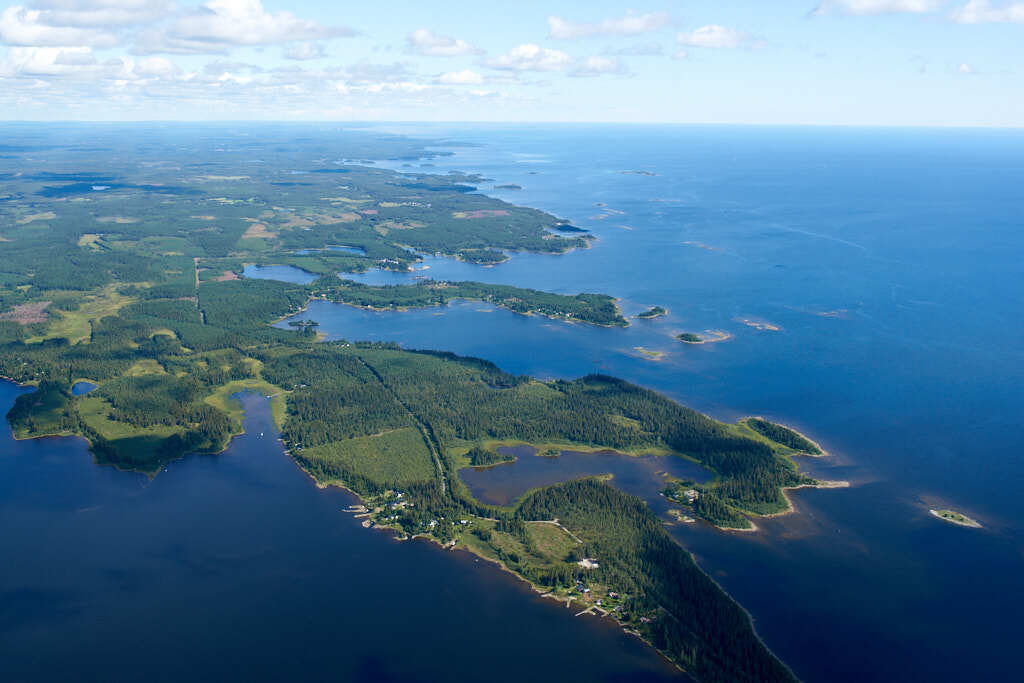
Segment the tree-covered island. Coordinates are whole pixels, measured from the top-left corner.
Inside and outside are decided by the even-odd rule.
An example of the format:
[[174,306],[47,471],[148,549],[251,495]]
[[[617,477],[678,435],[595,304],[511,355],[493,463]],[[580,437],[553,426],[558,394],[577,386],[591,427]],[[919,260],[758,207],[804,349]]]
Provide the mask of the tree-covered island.
[[656,306],[636,314],[634,317],[638,319],[653,319],[667,315],[668,310],[660,306]]
[[[506,568],[549,596],[615,619],[700,681],[790,681],[794,677],[757,638],[748,615],[703,572],[642,501],[598,480],[582,480],[541,488],[509,508],[484,505],[472,497],[457,473],[461,467],[492,464],[501,441],[690,458],[715,474],[689,505],[694,514],[721,526],[740,526],[748,516],[777,512],[786,505],[784,488],[812,483],[791,460],[797,449],[790,434],[758,425],[720,423],[653,392],[605,375],[550,381],[510,375],[487,361],[381,343],[319,342],[312,321],[280,329],[269,324],[301,310],[312,297],[376,308],[440,305],[454,298],[477,299],[522,312],[603,325],[625,325],[612,298],[597,294],[562,296],[529,289],[468,282],[428,282],[392,287],[365,286],[335,274],[377,267],[408,269],[424,251],[451,255],[529,250],[557,253],[588,244],[589,234],[563,235],[565,223],[539,211],[513,206],[473,192],[472,177],[408,175],[366,167],[302,161],[289,143],[260,147],[260,164],[250,164],[252,149],[192,140],[187,154],[171,143],[138,149],[112,138],[69,149],[59,148],[37,164],[23,154],[0,160],[9,197],[0,206],[0,375],[37,388],[20,396],[7,416],[17,438],[72,434],[88,439],[97,462],[152,474],[186,453],[219,452],[241,428],[240,407],[229,396],[244,389],[267,394],[287,452],[317,483],[343,485],[364,500],[371,523],[469,550]],[[322,276],[308,285],[239,278],[244,263],[292,265]],[[342,138],[348,157],[372,157],[361,137]],[[387,138],[382,156],[424,155]],[[80,396],[70,389],[84,379],[99,387]]]

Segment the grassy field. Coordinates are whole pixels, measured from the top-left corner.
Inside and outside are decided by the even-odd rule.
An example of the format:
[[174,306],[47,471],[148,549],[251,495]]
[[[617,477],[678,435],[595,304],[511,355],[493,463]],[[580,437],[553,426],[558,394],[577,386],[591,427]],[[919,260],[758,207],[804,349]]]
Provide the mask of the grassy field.
[[535,550],[542,555],[546,557],[564,561],[568,554],[579,545],[569,534],[557,525],[543,522],[531,522],[526,525],[528,535]]
[[124,375],[137,377],[141,376],[159,374],[166,374],[166,371],[160,363],[153,359],[142,359],[133,364]]
[[303,450],[302,456],[311,461],[321,460],[340,464],[363,475],[381,484],[392,483],[400,484],[432,480],[437,474],[430,454],[419,431],[413,427],[405,427],[375,435],[355,438],[314,447]]
[[136,300],[118,293],[116,283],[105,287],[97,293],[84,296],[79,307],[76,311],[54,311],[55,316],[44,336],[26,340],[30,342],[38,342],[46,339],[61,338],[67,339],[70,345],[89,341],[92,331],[92,322],[107,316],[116,315],[118,311],[127,305],[132,303]]

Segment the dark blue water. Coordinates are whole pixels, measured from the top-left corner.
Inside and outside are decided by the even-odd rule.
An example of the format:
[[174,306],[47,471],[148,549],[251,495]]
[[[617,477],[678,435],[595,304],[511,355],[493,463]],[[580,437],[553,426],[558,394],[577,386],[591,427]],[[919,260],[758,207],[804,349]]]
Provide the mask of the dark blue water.
[[[319,489],[283,454],[264,398],[244,397],[246,432],[222,456],[189,458],[172,464],[155,479],[94,465],[83,441],[64,437],[15,442],[5,427],[0,434],[0,668],[1,681],[173,681],[196,680],[282,681],[500,681],[547,680],[654,681],[679,680],[670,668],[648,648],[604,619],[573,617],[562,605],[540,598],[517,579],[464,552],[446,552],[424,542],[396,542],[386,533],[364,529],[343,509],[355,501],[344,491]],[[0,410],[6,412],[22,389],[0,381]]]
[[[618,331],[520,316],[471,302],[406,313],[377,313],[315,302],[303,316],[317,319],[329,337],[388,340],[482,356],[513,372],[572,377],[599,369],[651,387],[724,420],[754,413],[794,425],[823,444],[834,457],[801,463],[816,477],[851,480],[851,489],[794,492],[798,515],[759,521],[759,534],[727,534],[696,524],[672,529],[711,574],[751,612],[765,641],[807,680],[968,680],[1012,678],[1018,670],[1015,653],[1024,605],[1024,502],[1018,407],[1024,403],[1024,260],[1024,131],[953,130],[551,126],[395,127],[396,132],[452,137],[482,144],[436,161],[438,171],[469,170],[525,189],[490,193],[570,219],[599,237],[591,249],[562,256],[517,255],[492,269],[434,259],[424,274],[502,282],[563,292],[600,291],[619,297],[627,315],[659,304],[671,315]],[[986,530],[974,531],[943,524],[927,513],[932,506],[953,506],[982,521]],[[725,330],[732,340],[700,346],[678,344],[673,333]],[[635,347],[666,352],[655,362]],[[414,275],[370,275],[392,281]],[[621,173],[646,169],[656,176]]]

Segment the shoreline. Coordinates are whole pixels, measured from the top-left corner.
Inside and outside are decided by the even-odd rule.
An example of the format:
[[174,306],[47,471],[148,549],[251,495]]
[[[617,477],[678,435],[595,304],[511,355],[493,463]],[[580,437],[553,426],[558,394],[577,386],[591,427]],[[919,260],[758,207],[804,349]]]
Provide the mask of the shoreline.
[[798,512],[788,492],[804,489],[829,489],[850,488],[851,484],[849,481],[841,480],[830,481],[824,480],[814,484],[805,484],[789,487],[782,487],[782,494],[786,501],[787,505],[786,509],[776,512],[756,515],[761,518],[769,518],[785,516],[793,513]]
[[702,520],[721,531],[728,532],[739,532],[748,533],[757,532],[761,530],[753,519],[768,519],[786,516],[799,512],[788,492],[803,489],[835,489],[851,487],[851,482],[842,480],[829,481],[825,480],[814,484],[804,484],[788,487],[782,487],[782,495],[786,502],[786,507],[776,512],[766,513],[753,513],[740,510],[751,526],[747,528],[726,527]]
[[[19,436],[5,416],[5,421],[11,434],[12,439],[17,442],[48,438],[67,438],[80,439],[85,442],[93,464],[102,467],[111,467],[120,472],[127,472],[141,474],[152,480],[171,463],[182,460],[192,455],[199,456],[214,456],[222,454],[228,450],[235,439],[245,434],[244,422],[240,420],[240,431],[230,433],[226,438],[223,444],[216,450],[199,450],[185,452],[162,463],[155,470],[147,470],[131,467],[125,467],[117,462],[100,462],[97,458],[93,442],[88,436],[74,432],[57,432]],[[20,388],[39,388],[35,385],[21,382],[6,376],[0,376],[0,380],[9,382]],[[268,403],[273,399],[267,397]]]
[[[372,527],[364,527],[370,530],[389,531],[394,542],[404,542],[412,540],[421,540],[426,542],[440,550],[463,552],[490,564],[524,584],[540,598],[555,600],[561,604],[564,599],[548,590],[543,589],[509,567],[499,559],[488,557],[477,552],[466,544],[452,543],[446,544],[431,536],[423,534],[407,534],[402,530],[386,524],[375,523]],[[665,662],[680,672],[688,673],[686,669],[671,660],[667,656],[640,633],[628,627],[611,613],[608,612],[598,617],[612,619],[620,630],[636,638],[649,647]],[[353,495],[365,507],[365,501],[356,493],[340,482],[320,483],[293,459],[289,456],[298,468],[310,478],[318,488],[326,490],[332,487],[340,488]],[[594,606],[567,597],[565,608],[576,607],[587,607],[587,611],[574,616],[580,616],[584,613],[594,614],[589,610]],[[575,535],[562,528],[575,538]],[[733,600],[732,596],[726,593]]]

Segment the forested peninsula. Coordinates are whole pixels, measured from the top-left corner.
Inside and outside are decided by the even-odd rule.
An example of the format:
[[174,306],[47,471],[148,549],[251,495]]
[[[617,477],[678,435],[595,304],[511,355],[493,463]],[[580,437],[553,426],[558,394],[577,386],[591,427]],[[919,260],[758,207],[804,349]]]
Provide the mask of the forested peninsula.
[[[760,425],[720,423],[653,392],[603,374],[553,382],[508,374],[487,361],[431,350],[408,350],[391,343],[318,341],[313,324],[283,330],[270,324],[299,311],[314,297],[375,308],[439,305],[456,298],[477,299],[515,310],[601,325],[625,325],[612,298],[600,295],[561,296],[529,289],[464,282],[428,282],[390,288],[361,285],[334,274],[374,268],[408,268],[429,251],[457,257],[469,250],[561,252],[588,244],[589,237],[554,217],[476,194],[472,177],[411,175],[353,165],[301,162],[287,139],[255,151],[240,141],[208,141],[201,152],[164,141],[136,150],[110,138],[102,148],[54,148],[35,163],[23,155],[0,160],[9,192],[0,209],[0,375],[37,389],[19,397],[7,417],[17,438],[72,434],[88,439],[97,462],[155,475],[169,461],[189,453],[218,453],[241,428],[240,408],[229,396],[244,389],[268,395],[288,454],[318,483],[343,485],[364,500],[371,524],[461,547],[500,564],[553,597],[614,618],[697,679],[707,681],[789,681],[794,677],[757,638],[747,614],[704,573],[642,501],[598,480],[576,481],[536,490],[511,507],[486,506],[473,498],[457,474],[460,468],[488,462],[497,442],[604,448],[693,459],[714,474],[689,504],[695,514],[722,526],[742,526],[748,516],[786,510],[784,488],[812,483],[791,461],[800,444],[788,433]],[[309,285],[239,278],[239,263],[288,263],[322,276]],[[425,155],[421,149],[386,138],[383,154]],[[365,140],[354,134],[338,141],[367,157]],[[73,388],[83,380],[98,387],[81,395]]]

